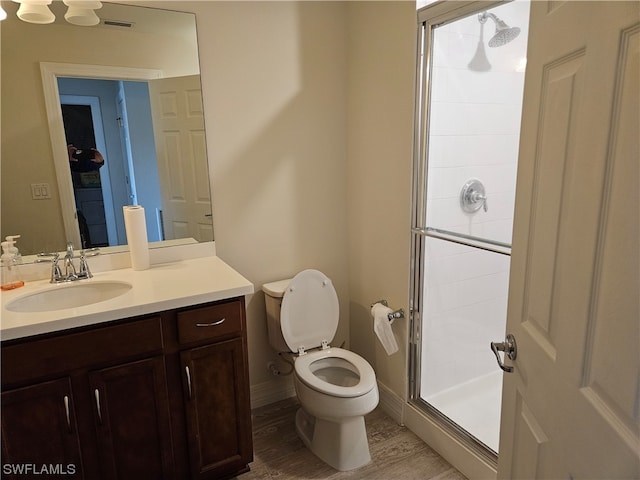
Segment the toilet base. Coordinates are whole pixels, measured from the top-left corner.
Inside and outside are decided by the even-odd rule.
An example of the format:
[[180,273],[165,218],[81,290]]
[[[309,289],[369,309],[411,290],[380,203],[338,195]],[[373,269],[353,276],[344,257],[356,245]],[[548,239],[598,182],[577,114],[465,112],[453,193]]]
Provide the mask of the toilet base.
[[340,423],[317,418],[300,408],[296,414],[296,429],[303,442],[312,452],[327,464],[340,471],[346,471],[361,467],[371,461],[365,425],[363,416],[345,418]]

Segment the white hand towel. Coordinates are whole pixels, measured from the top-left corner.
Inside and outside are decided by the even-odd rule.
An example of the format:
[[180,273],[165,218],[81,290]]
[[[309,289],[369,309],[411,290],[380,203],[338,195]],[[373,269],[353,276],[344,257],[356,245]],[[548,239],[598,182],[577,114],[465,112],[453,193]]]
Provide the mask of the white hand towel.
[[377,303],[372,306],[371,313],[374,319],[374,330],[378,338],[382,344],[387,354],[390,355],[398,351],[398,346],[390,323],[388,315],[394,311],[381,303]]

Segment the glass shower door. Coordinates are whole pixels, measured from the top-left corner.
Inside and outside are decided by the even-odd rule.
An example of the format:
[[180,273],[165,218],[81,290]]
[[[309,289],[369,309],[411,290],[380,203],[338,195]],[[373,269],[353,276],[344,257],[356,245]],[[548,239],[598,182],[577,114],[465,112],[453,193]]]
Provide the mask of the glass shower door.
[[413,402],[495,458],[498,451],[502,374],[489,347],[491,342],[503,338],[505,334],[511,235],[513,217],[529,6],[528,2],[514,2],[484,11],[473,11],[462,17],[423,23],[424,42],[420,62],[419,151],[414,177],[414,270],[412,307],[419,322],[412,330],[412,396]]
[[489,348],[490,342],[503,337],[505,332],[509,266],[509,256],[427,236],[424,282],[421,349],[422,353],[419,398],[465,430],[481,443],[497,453],[501,402],[502,374]]

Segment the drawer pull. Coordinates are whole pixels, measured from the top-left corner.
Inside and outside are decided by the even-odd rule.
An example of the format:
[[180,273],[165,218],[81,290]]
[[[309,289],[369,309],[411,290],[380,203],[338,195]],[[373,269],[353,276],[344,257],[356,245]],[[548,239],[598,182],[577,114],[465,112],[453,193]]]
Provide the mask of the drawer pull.
[[69,402],[69,398],[66,394],[63,398],[65,410],[67,424],[69,433],[71,433],[70,415]]
[[185,366],[185,370],[186,374],[188,389],[188,399],[191,400],[192,396],[191,377],[190,373],[189,366]]
[[99,390],[95,388],[94,392],[96,405],[98,416],[99,422],[102,426],[102,419],[100,401],[100,397]]
[[209,323],[196,323],[196,326],[199,327],[208,327],[220,325],[225,322],[226,318],[221,318],[223,319]]

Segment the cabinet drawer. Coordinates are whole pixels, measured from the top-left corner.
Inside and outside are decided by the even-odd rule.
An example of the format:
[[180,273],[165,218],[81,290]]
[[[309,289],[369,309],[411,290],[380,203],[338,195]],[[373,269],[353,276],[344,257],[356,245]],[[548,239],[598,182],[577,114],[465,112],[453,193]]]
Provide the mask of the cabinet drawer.
[[237,300],[183,311],[177,313],[178,338],[180,343],[188,343],[206,340],[214,340],[218,338],[235,334],[240,335],[242,331],[242,313],[243,305],[240,301]]
[[23,381],[30,378],[50,375],[59,372],[67,372],[78,368],[103,364],[116,360],[131,358],[153,352],[162,350],[163,344],[161,318],[157,316],[117,325],[96,328],[88,331],[73,333],[63,333],[54,337],[27,341],[26,342],[2,347],[2,385]]

